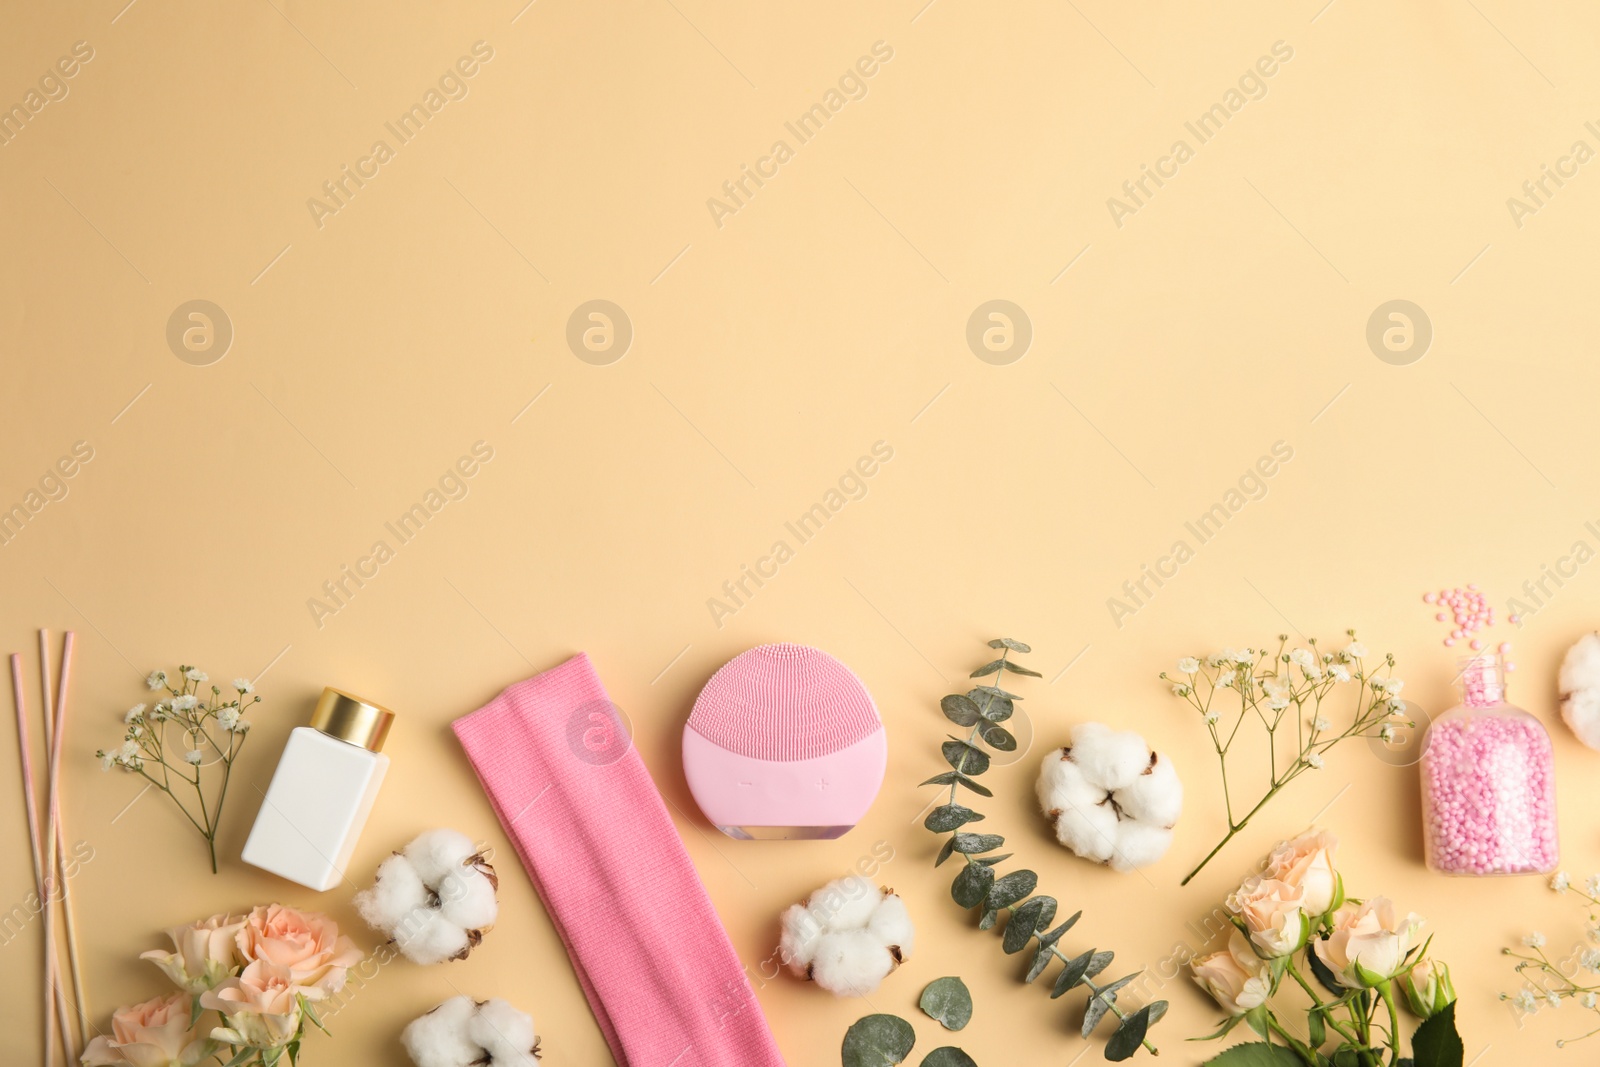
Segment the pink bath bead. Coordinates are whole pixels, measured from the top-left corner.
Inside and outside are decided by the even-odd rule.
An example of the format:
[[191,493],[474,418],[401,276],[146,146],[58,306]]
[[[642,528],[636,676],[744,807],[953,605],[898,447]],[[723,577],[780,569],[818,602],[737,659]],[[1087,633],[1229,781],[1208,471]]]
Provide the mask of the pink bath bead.
[[1470,643],[1470,647],[1474,650],[1481,650],[1483,647],[1483,641],[1475,638]]
[[1443,645],[1447,647],[1453,647],[1457,641],[1452,637],[1447,637],[1443,639]]
[[1508,616],[1508,621],[1512,624],[1520,624],[1520,615],[1513,613]]
[[1512,646],[1510,642],[1502,642],[1498,647],[1498,653],[1505,654],[1511,652]]
[[1436,621],[1442,622],[1447,620],[1447,615],[1441,612],[1436,614],[1435,617]]
[[1514,672],[1517,668],[1516,663],[1508,661],[1504,665],[1504,670],[1507,672]]
[[1438,594],[1431,592],[1423,594],[1423,599],[1425,603],[1435,603],[1438,599]]
[[1473,591],[1477,591],[1478,587],[1476,583],[1470,583],[1467,585],[1467,589]]

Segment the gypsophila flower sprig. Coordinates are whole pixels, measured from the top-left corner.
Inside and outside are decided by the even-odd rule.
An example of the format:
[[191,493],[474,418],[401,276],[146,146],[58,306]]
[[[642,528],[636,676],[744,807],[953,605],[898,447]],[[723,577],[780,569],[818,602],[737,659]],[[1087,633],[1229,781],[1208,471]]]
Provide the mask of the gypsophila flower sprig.
[[[1306,647],[1289,648],[1287,635],[1279,634],[1277,650],[1228,649],[1214,655],[1179,659],[1177,678],[1163,671],[1160,676],[1175,695],[1196,709],[1220,763],[1228,829],[1220,841],[1181,882],[1186,886],[1280,791],[1305,772],[1324,769],[1327,754],[1340,743],[1355,738],[1377,738],[1387,742],[1398,728],[1415,724],[1400,717],[1406,709],[1399,696],[1404,683],[1393,675],[1394,657],[1387,653],[1376,666],[1368,668],[1368,650],[1350,629],[1348,643],[1337,652],[1323,652],[1313,638]],[[1268,755],[1266,780],[1259,798],[1248,808],[1235,800],[1238,776],[1230,777],[1229,757],[1246,722],[1264,731]],[[1333,710],[1340,705],[1348,705],[1346,712]]]
[[[1590,875],[1581,888],[1573,883],[1565,871],[1553,875],[1549,884],[1552,891],[1582,900],[1587,912],[1585,927],[1586,940],[1576,944],[1568,955],[1554,960],[1546,950],[1548,941],[1543,933],[1533,932],[1523,937],[1518,948],[1505,948],[1502,952],[1518,961],[1514,968],[1525,984],[1516,994],[1500,993],[1500,1000],[1511,1002],[1524,1018],[1545,1007],[1558,1008],[1564,1001],[1572,1001],[1588,1012],[1600,1014],[1600,874]],[[1600,1018],[1594,1018],[1590,1030],[1575,1037],[1559,1039],[1556,1044],[1560,1047],[1600,1034]]]
[[[139,702],[122,715],[126,733],[119,748],[95,752],[104,771],[115,767],[141,777],[168,796],[207,842],[212,872],[217,873],[216,837],[233,766],[252,726],[242,713],[261,700],[250,681],[239,677],[232,682],[233,697],[224,701],[222,688],[209,684],[209,675],[195,667],[183,665],[175,678],[158,669],[145,679],[148,689],[166,693],[151,706]],[[208,796],[204,771],[220,764],[217,783]],[[209,695],[202,697],[201,687],[209,688]]]
[[1083,985],[1090,992],[1079,1031],[1087,1038],[1108,1014],[1116,1015],[1119,1024],[1105,1046],[1105,1058],[1114,1061],[1127,1060],[1142,1047],[1154,1054],[1158,1052],[1146,1033],[1165,1013],[1169,1004],[1159,1000],[1129,1012],[1117,1004],[1118,991],[1136,978],[1139,972],[1102,984],[1095,978],[1113,962],[1113,951],[1089,949],[1073,957],[1062,950],[1059,942],[1081,917],[1081,910],[1051,929],[1059,905],[1055,898],[1034,894],[1039,879],[1035,871],[1022,869],[997,877],[995,868],[1011,855],[997,851],[1006,843],[1003,835],[971,832],[963,828],[986,817],[956,801],[959,788],[984,798],[994,794],[974,779],[989,770],[992,752],[1014,752],[1018,741],[1002,724],[1011,718],[1021,697],[1002,688],[1007,675],[1041,678],[1041,674],[1013,661],[1011,655],[1031,653],[1030,646],[1005,637],[987,643],[1001,655],[971,673],[974,679],[993,677],[994,684],[978,684],[964,694],[952,694],[942,698],[941,709],[948,720],[969,730],[965,738],[953,736],[941,746],[950,769],[921,784],[949,787],[949,800],[930,811],[923,825],[932,832],[949,834],[935,861],[935,867],[958,855],[964,864],[952,883],[951,896],[961,908],[979,908],[979,929],[993,929],[1003,911],[1008,917],[1003,932],[1003,950],[1010,955],[1032,948],[1033,957],[1023,981],[1033,983],[1058,959],[1064,965],[1055,978],[1052,999]]

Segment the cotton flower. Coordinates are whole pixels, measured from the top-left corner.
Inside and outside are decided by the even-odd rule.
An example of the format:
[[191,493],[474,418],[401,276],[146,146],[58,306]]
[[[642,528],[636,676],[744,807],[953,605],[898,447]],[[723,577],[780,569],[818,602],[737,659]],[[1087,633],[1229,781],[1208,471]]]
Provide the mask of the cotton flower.
[[196,668],[190,667],[184,671],[185,678],[194,682],[204,682],[209,680],[208,674]]
[[183,757],[186,762],[192,765],[198,765],[203,761],[204,755],[199,748],[186,751]]
[[1600,634],[1586,633],[1567,652],[1558,675],[1562,717],[1574,734],[1588,747],[1600,749]]
[[354,902],[359,914],[373,927],[389,935],[404,956],[416,963],[427,964],[466,958],[496,921],[498,878],[482,852],[464,835],[449,829],[428,830],[379,865],[374,886],[355,895]]
[[915,932],[903,900],[891,891],[877,887],[857,874],[834,881],[812,893],[804,902],[789,906],[781,916],[780,958],[794,975],[810,980],[838,996],[864,996],[876,990],[883,979],[913,953]]
[[1184,657],[1178,660],[1177,667],[1180,672],[1187,675],[1193,675],[1199,671],[1199,663],[1197,659],[1193,657]]
[[167,683],[168,677],[165,671],[159,670],[154,670],[146,678],[147,687],[151,690],[155,690],[164,687]]
[[253,692],[253,685],[248,679],[240,678],[235,678],[232,683],[236,691],[241,694],[249,694]]
[[1080,857],[1126,871],[1153,864],[1165,854],[1172,841],[1172,828],[1182,813],[1183,788],[1170,757],[1152,751],[1138,733],[1114,731],[1101,723],[1083,723],[1072,728],[1070,745],[1050,752],[1042,763],[1037,789],[1040,807],[1053,826],[1058,841]]
[[532,1018],[503,1000],[493,999],[480,1003],[467,996],[456,996],[409,1023],[402,1033],[401,1042],[416,1067],[533,1067],[539,1058],[540,1044]]
[[1547,943],[1544,935],[1539,932],[1534,932],[1527,935],[1522,938],[1522,944],[1526,947],[1534,949],[1539,949],[1544,947]]

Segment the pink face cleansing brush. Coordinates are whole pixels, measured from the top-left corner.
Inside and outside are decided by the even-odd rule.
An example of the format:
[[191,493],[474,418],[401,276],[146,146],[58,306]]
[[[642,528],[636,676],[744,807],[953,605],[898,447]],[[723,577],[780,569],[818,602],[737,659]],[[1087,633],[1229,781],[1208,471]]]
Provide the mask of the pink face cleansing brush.
[[842,836],[867,812],[883,780],[887,755],[885,731],[873,701],[861,681],[842,663],[818,649],[782,643],[758,646],[735,657],[715,673],[699,695],[684,730],[683,759],[688,786],[709,821],[730,837],[749,840],[830,839]]

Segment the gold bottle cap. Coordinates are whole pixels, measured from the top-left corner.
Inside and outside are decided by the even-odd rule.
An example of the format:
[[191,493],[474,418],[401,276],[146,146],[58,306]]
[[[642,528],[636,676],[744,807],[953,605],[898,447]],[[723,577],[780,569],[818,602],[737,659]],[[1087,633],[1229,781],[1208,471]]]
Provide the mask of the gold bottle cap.
[[312,727],[331,736],[374,752],[380,752],[395,715],[387,709],[332,687],[326,687],[319,699],[310,720]]

